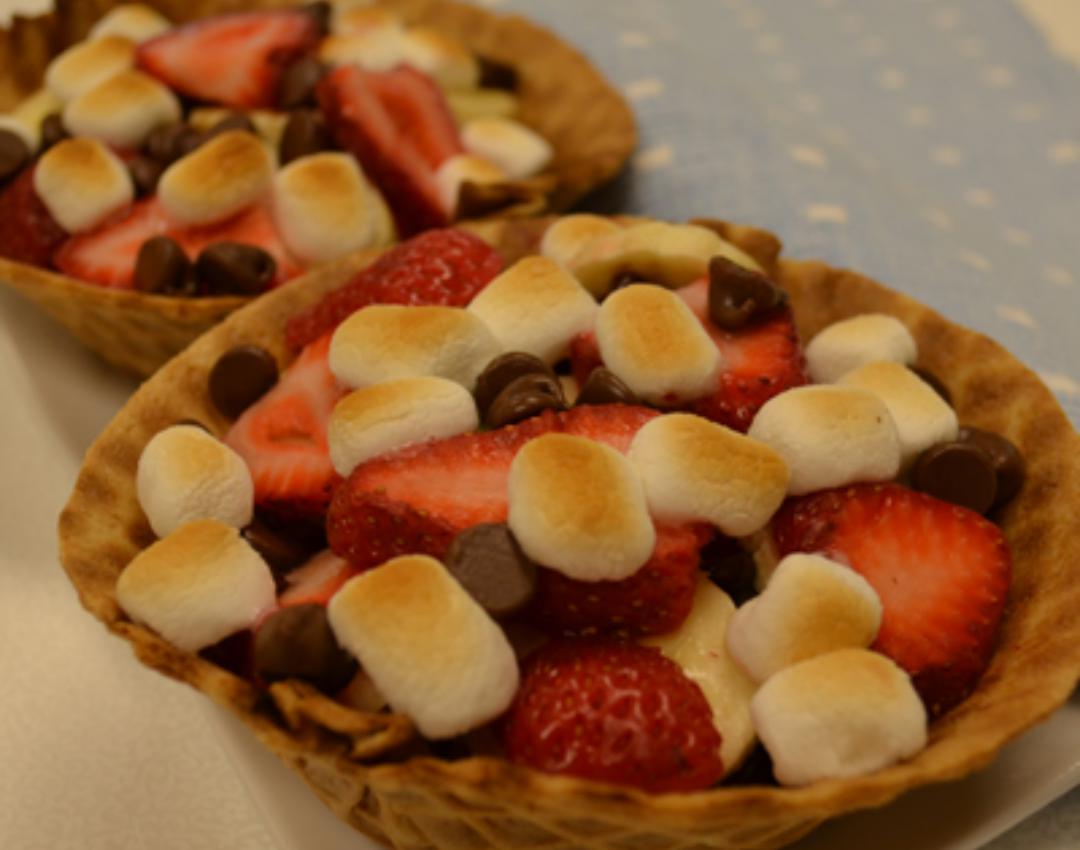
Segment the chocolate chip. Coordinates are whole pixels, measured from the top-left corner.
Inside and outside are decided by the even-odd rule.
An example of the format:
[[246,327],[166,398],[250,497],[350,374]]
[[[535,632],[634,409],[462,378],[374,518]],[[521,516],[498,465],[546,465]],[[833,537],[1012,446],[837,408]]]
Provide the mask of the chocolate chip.
[[466,180],[461,184],[454,213],[455,219],[467,219],[480,218],[494,214],[521,203],[536,200],[536,189],[528,185],[509,183],[482,183]]
[[264,560],[270,568],[280,589],[285,585],[284,575],[304,563],[312,553],[304,543],[274,528],[259,518],[255,518],[242,532],[242,535]]
[[515,423],[539,414],[545,410],[565,410],[567,405],[558,379],[549,374],[532,373],[518,377],[505,386],[486,411],[484,419],[489,427],[496,428]]
[[11,131],[4,129],[0,129],[0,181],[5,180],[20,170],[31,159],[31,151],[21,136]]
[[481,524],[464,530],[453,539],[445,560],[447,569],[479,604],[494,617],[507,617],[521,610],[531,600],[536,588],[536,566],[523,552],[507,526],[503,524]]
[[163,164],[158,160],[146,155],[139,154],[131,158],[127,164],[130,173],[138,196],[152,195],[156,190],[158,181],[164,169]]
[[937,375],[925,368],[920,366],[909,366],[910,370],[913,372],[933,389],[947,404],[952,405],[951,393]]
[[338,644],[330,627],[324,607],[315,603],[282,608],[266,619],[256,633],[254,644],[254,663],[256,675],[269,682],[290,678],[299,679],[310,682],[325,693],[332,694],[345,686],[357,671],[357,664]]
[[986,452],[969,443],[949,442],[933,446],[918,456],[912,469],[912,488],[946,501],[971,509],[981,514],[989,510],[994,502],[996,494],[996,476],[992,459]]
[[632,390],[617,376],[605,367],[596,367],[589,375],[581,389],[575,401],[575,406],[590,405],[620,404],[637,405],[641,404],[640,400]]
[[250,117],[244,113],[233,111],[210,127],[202,136],[202,143],[226,132],[237,130],[257,134],[256,128]]
[[167,236],[156,236],[145,241],[140,248],[137,258],[134,275],[135,288],[143,292],[161,294],[187,294],[190,278],[191,264],[182,248],[176,241]]
[[276,273],[276,262],[270,254],[257,246],[234,242],[222,241],[204,248],[196,260],[197,277],[211,294],[222,295],[256,295],[268,289]]
[[279,158],[282,166],[301,157],[321,152],[331,147],[330,136],[321,113],[313,110],[296,110],[291,113],[283,130],[280,143]]
[[736,541],[723,535],[718,534],[701,549],[700,564],[712,583],[728,594],[736,605],[740,605],[757,594],[757,569],[753,556]]
[[229,350],[217,360],[209,375],[208,389],[211,400],[216,408],[228,418],[235,419],[277,383],[278,371],[276,360],[266,349],[252,345],[242,345]]
[[960,427],[957,441],[976,446],[984,451],[991,459],[996,475],[996,491],[995,506],[1001,505],[1011,500],[1021,488],[1026,475],[1026,465],[1023,456],[1015,445],[1008,439],[996,433],[969,426]]
[[166,166],[196,149],[205,139],[204,135],[187,124],[179,123],[157,127],[151,131],[143,145],[143,149],[147,155]]
[[318,82],[327,73],[327,67],[313,56],[304,56],[289,64],[283,73],[279,84],[277,98],[279,109],[288,110],[315,104],[315,89]]
[[70,136],[63,123],[61,115],[58,111],[47,115],[43,119],[41,125],[41,144],[39,153],[42,153],[56,144],[70,137]]
[[519,76],[517,71],[513,66],[491,58],[482,56],[477,56],[480,71],[479,86],[483,88],[491,88],[509,91],[517,91],[519,84]]
[[769,314],[786,301],[786,293],[761,274],[745,268],[723,256],[716,256],[711,259],[709,265],[709,312],[711,320],[719,327],[726,330],[736,330],[746,326],[756,319]]
[[320,36],[325,37],[330,31],[330,27],[332,16],[332,4],[326,0],[318,0],[318,2],[309,3],[299,7],[299,10],[311,16],[314,20]]
[[537,374],[554,375],[547,365],[534,355],[522,352],[508,352],[492,360],[478,377],[474,391],[474,396],[482,418],[495,399],[510,382],[524,375]]

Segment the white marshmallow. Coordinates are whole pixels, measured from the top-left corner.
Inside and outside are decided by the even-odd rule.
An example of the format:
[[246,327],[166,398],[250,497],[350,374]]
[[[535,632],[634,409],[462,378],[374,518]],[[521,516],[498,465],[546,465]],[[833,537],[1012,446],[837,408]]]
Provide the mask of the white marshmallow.
[[916,343],[910,332],[900,320],[886,314],[863,314],[831,324],[818,333],[806,346],[805,353],[809,373],[816,383],[833,383],[848,372],[866,363],[885,360],[905,364],[914,363],[917,355]]
[[812,657],[845,648],[867,648],[875,641],[881,623],[882,605],[872,586],[852,569],[822,556],[810,554],[790,554],[780,562],[763,592],[742,605],[732,618],[727,634],[727,647],[733,657],[752,679],[761,683],[782,669]]
[[463,145],[467,151],[496,163],[512,179],[523,179],[540,173],[552,160],[554,151],[550,143],[532,129],[517,121],[504,118],[484,118],[471,121],[462,128],[461,135]]
[[885,403],[895,423],[900,443],[902,465],[907,465],[921,452],[937,443],[955,440],[959,429],[958,417],[945,400],[928,384],[908,368],[898,363],[887,361],[878,361],[866,364],[846,374],[838,381],[838,385],[862,389],[874,393]]
[[165,210],[179,223],[191,225],[208,224],[223,220],[256,202],[272,188],[273,162],[266,148],[255,135],[240,129],[223,133],[172,164],[162,175],[158,184],[158,196]]
[[129,39],[116,35],[107,35],[90,41],[79,42],[57,56],[49,64],[45,73],[45,84],[60,100],[65,102],[95,87],[116,74],[133,68],[135,63],[135,43]]
[[651,403],[670,404],[704,396],[716,388],[718,373],[722,364],[719,350],[688,306],[673,292],[651,284],[634,284],[613,293],[602,302],[596,319],[596,337],[603,362],[640,397]]
[[633,438],[628,456],[642,477],[650,511],[659,521],[703,521],[711,523],[730,536],[745,536],[763,528],[786,496],[789,474],[785,462],[771,447],[695,415],[678,413],[661,416],[646,423]]
[[94,24],[90,30],[88,38],[93,39],[109,36],[120,36],[138,44],[164,33],[172,27],[171,22],[155,10],[140,4],[123,4],[113,8]]
[[403,25],[399,17],[388,9],[365,4],[344,8],[342,2],[333,3],[333,17],[331,23],[332,34],[347,36],[377,30],[403,30]]
[[690,613],[675,632],[645,640],[644,644],[657,647],[664,655],[678,664],[686,676],[699,685],[711,709],[714,723],[721,736],[720,753],[725,772],[730,775],[744,761],[757,739],[750,712],[750,703],[757,686],[734,661],[727,650],[725,636],[735,607],[730,598],[706,577],[700,575]]
[[210,518],[231,526],[242,527],[251,522],[253,511],[253,484],[247,465],[237,453],[198,426],[175,425],[158,432],[144,447],[138,462],[136,482],[138,500],[154,532],[160,537],[193,520]]
[[445,93],[448,105],[458,126],[462,126],[472,120],[483,118],[512,118],[518,113],[520,106],[519,98],[511,92],[500,89],[488,88],[476,88],[467,90],[452,90]]
[[477,409],[471,393],[459,384],[442,378],[428,377],[415,377],[387,381],[354,391],[335,406],[328,425],[329,452],[335,470],[342,476],[348,476],[357,465],[373,457],[409,444],[448,437],[476,430],[479,424]]
[[370,71],[380,72],[392,69],[404,61],[404,30],[391,28],[380,28],[360,31],[352,35],[332,35],[323,39],[318,49],[318,57],[322,62],[336,67],[353,64]]
[[132,149],[137,148],[155,127],[179,122],[182,113],[179,101],[171,91],[154,78],[139,71],[132,70],[120,73],[75,97],[64,108],[63,121],[66,128],[72,135],[96,138],[114,147]]
[[447,159],[436,169],[434,177],[443,209],[451,216],[455,216],[462,185],[467,182],[482,185],[506,182],[508,176],[496,165],[488,160],[469,154],[455,154]]
[[90,230],[111,214],[129,205],[134,200],[134,186],[129,172],[121,160],[99,141],[87,138],[71,138],[56,144],[42,155],[33,173],[35,191],[52,216],[66,232],[75,233]]
[[381,693],[395,710],[408,714],[422,734],[429,739],[448,738],[476,727],[501,714],[509,705],[517,689],[519,677],[515,655],[502,630],[437,560],[424,556],[404,556],[393,559],[348,581],[331,600],[327,609],[329,623],[340,644],[355,656]]
[[577,334],[592,328],[599,308],[592,296],[562,267],[550,259],[535,256],[522,259],[494,279],[473,299],[468,308],[488,325],[504,350],[531,353],[551,365],[568,354],[570,342]]
[[480,373],[502,350],[497,340],[481,319],[464,309],[439,306],[372,305],[356,311],[338,327],[332,338],[329,354],[329,365],[332,372],[342,383],[355,388],[398,378],[430,375],[455,381],[471,391]]
[[195,521],[182,526],[138,554],[121,573],[116,586],[116,598],[121,607],[133,621],[147,625],[168,641],[181,649],[193,652],[211,645],[236,632],[250,627],[275,604],[275,584],[270,568],[234,527],[208,519]]
[[480,78],[480,66],[476,58],[463,44],[440,31],[429,27],[416,26],[407,29],[402,43],[403,57],[406,63],[430,76],[444,89],[473,89],[478,86]]
[[642,483],[631,463],[614,448],[574,435],[551,433],[528,442],[518,452],[511,465],[508,482],[508,525],[528,557],[573,579],[590,582],[625,579],[636,572],[650,559],[656,543],[655,529],[648,512]]
[[864,649],[845,649],[812,658],[787,668],[773,676],[758,690],[750,706],[757,732],[772,759],[775,775],[782,784],[799,786],[826,779],[843,778],[870,773],[910,757],[923,748],[927,740],[926,712],[906,673],[886,657]]
[[0,128],[14,132],[22,138],[32,153],[37,151],[40,146],[41,124],[45,117],[62,109],[64,103],[47,88],[41,88],[18,104],[10,114],[0,116]]
[[568,265],[587,243],[602,236],[614,234],[622,229],[612,219],[591,214],[583,213],[569,215],[559,218],[545,230],[539,246],[539,253],[564,265]]
[[835,386],[806,386],[789,390],[770,399],[758,412],[747,434],[769,445],[785,459],[791,474],[788,489],[789,495],[798,495],[857,482],[891,480],[900,470],[900,441],[889,410],[879,398],[868,391]]

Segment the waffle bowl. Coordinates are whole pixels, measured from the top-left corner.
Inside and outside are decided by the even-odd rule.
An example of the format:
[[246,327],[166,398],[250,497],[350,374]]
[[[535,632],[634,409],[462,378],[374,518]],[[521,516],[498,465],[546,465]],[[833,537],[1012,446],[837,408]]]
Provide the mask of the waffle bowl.
[[[698,793],[657,795],[565,777],[545,775],[486,756],[447,762],[424,754],[409,720],[391,713],[366,714],[343,707],[297,681],[280,682],[264,692],[198,656],[178,650],[147,629],[127,620],[114,599],[115,580],[127,562],[154,539],[135,498],[134,472],[141,449],[156,431],[181,419],[196,418],[220,435],[227,426],[206,399],[206,377],[217,357],[240,342],[257,342],[285,359],[281,333],[285,320],[343,282],[374,255],[357,256],[312,272],[299,282],[246,306],[164,367],[133,396],[90,450],[59,526],[61,560],[84,605],[112,631],[129,641],[143,663],[200,690],[238,716],[265,746],[300,774],[333,813],[367,835],[398,848],[436,847],[441,850],[586,847],[595,850],[719,848],[765,850],[793,842],[830,817],[887,803],[909,789],[959,778],[989,763],[1001,747],[1063,704],[1080,678],[1080,587],[1074,579],[1080,548],[1072,529],[1080,501],[1080,437],[1037,377],[992,340],[951,323],[929,309],[858,274],[811,261],[778,259],[779,243],[765,232],[713,221],[712,226],[756,258],[788,290],[804,339],[831,322],[869,311],[891,313],[905,322],[919,343],[920,364],[945,379],[962,422],[1002,433],[1018,446],[1028,463],[1028,478],[1020,494],[998,517],[1014,552],[1014,574],[997,652],[975,693],[931,726],[929,745],[911,760],[866,776],[821,782],[804,788],[724,787]],[[512,260],[534,250],[546,221],[495,222],[473,228]]]
[[[455,37],[476,53],[515,66],[520,76],[520,120],[540,132],[555,148],[553,163],[538,177],[492,187],[512,201],[498,210],[498,217],[516,218],[567,209],[584,195],[616,175],[636,145],[634,119],[626,103],[584,56],[548,31],[518,16],[503,16],[449,0],[380,0],[379,4],[395,10],[408,24],[425,23]],[[47,270],[0,258],[0,281],[34,302],[86,345],[120,369],[147,376],[196,337],[248,300],[236,297],[181,298],[115,290],[87,284]],[[0,33],[0,113],[7,111],[39,87],[50,58],[85,35],[93,23],[115,5],[115,0],[56,0],[56,12],[31,19],[16,17],[10,29]],[[177,23],[232,10],[296,5],[288,0],[146,0],[146,4]]]

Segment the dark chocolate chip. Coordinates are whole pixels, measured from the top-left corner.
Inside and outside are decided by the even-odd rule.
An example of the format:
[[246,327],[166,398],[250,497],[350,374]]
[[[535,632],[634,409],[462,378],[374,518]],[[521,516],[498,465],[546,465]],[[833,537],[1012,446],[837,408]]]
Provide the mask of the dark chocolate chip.
[[284,533],[256,517],[249,526],[243,529],[242,535],[264,560],[270,568],[280,589],[285,586],[284,575],[304,563],[314,553],[301,541]]
[[278,371],[276,360],[266,349],[252,345],[242,345],[229,350],[217,360],[209,375],[208,389],[211,400],[217,409],[228,418],[235,419],[277,383]]
[[314,110],[296,110],[291,113],[282,132],[279,151],[280,163],[284,165],[296,159],[326,150],[331,147],[331,139],[322,115]]
[[330,27],[332,16],[332,4],[326,0],[319,0],[316,2],[312,2],[299,7],[299,10],[311,16],[315,22],[320,36],[326,36],[330,31]]
[[913,372],[933,389],[947,404],[952,405],[951,393],[937,375],[921,366],[909,366],[910,370]]
[[270,254],[257,246],[234,242],[223,241],[208,246],[200,253],[196,261],[196,272],[200,281],[211,295],[257,295],[268,289],[276,274],[276,262]]
[[479,86],[483,88],[491,88],[509,91],[517,91],[519,84],[519,76],[517,71],[513,66],[485,56],[477,56],[480,71]]
[[206,660],[244,679],[250,680],[254,675],[253,652],[253,633],[249,630],[242,630],[226,637],[220,641],[199,651],[199,655]]
[[448,570],[477,602],[495,618],[507,617],[521,610],[532,599],[537,583],[537,567],[523,552],[507,526],[503,524],[481,524],[467,529],[458,534],[451,543],[445,562]]
[[757,744],[735,771],[725,776],[723,780],[723,786],[775,786],[779,784],[775,777],[771,758],[763,745]]
[[514,380],[524,375],[535,374],[554,375],[547,365],[534,355],[522,352],[508,352],[492,360],[478,377],[474,392],[477,405],[482,417],[503,389]]
[[723,535],[718,534],[702,548],[700,558],[701,567],[706,573],[712,583],[728,594],[736,605],[740,605],[757,594],[757,569],[753,556],[736,541]]
[[168,294],[185,294],[190,276],[191,265],[184,251],[176,241],[167,236],[156,236],[145,241],[140,248],[137,258],[134,279],[136,289],[147,293]]
[[455,219],[475,219],[495,214],[520,203],[534,201],[537,197],[535,189],[528,185],[509,183],[481,183],[465,180],[460,187],[454,214]]
[[715,324],[724,330],[735,330],[745,327],[756,319],[766,316],[786,301],[786,293],[761,274],[745,268],[723,256],[716,256],[711,259],[709,265],[709,315]]
[[964,426],[959,429],[958,441],[976,446],[984,451],[991,459],[996,475],[996,491],[995,506],[1001,505],[1011,500],[1021,488],[1026,475],[1026,465],[1023,456],[1015,445],[1008,439],[996,433],[969,426]]
[[532,373],[518,377],[505,386],[485,412],[484,421],[489,427],[496,428],[515,423],[539,414],[545,410],[561,411],[566,409],[567,405],[558,379],[549,374]]
[[70,137],[70,136],[63,123],[60,113],[55,112],[47,115],[43,118],[41,125],[41,144],[39,153],[41,153],[58,143]]
[[235,130],[240,130],[253,134],[257,134],[256,128],[250,117],[242,112],[233,111],[211,126],[203,135],[202,141],[204,142],[224,133]]
[[128,161],[127,165],[133,181],[138,196],[144,196],[151,195],[156,192],[157,183],[165,167],[161,162],[149,156],[140,154],[133,157]]
[[617,376],[605,367],[596,367],[589,375],[581,389],[575,401],[575,406],[588,405],[620,404],[637,405],[641,404],[640,400],[632,390]]
[[288,65],[282,75],[278,90],[278,108],[287,111],[306,106],[315,106],[315,86],[327,71],[327,67],[313,56],[304,56]]
[[5,180],[20,170],[31,159],[31,152],[23,138],[16,133],[5,129],[0,129],[0,181]]
[[933,446],[919,455],[914,464],[911,478],[913,488],[945,501],[971,509],[981,514],[987,512],[994,503],[996,494],[996,476],[992,459],[986,452],[971,443],[949,442]]
[[196,149],[205,139],[204,135],[187,124],[179,123],[157,127],[150,132],[143,146],[144,153],[166,166]]
[[268,682],[291,678],[300,679],[311,683],[325,693],[332,694],[344,687],[355,674],[358,668],[356,662],[338,644],[330,627],[324,607],[315,603],[282,608],[266,619],[256,633],[254,644],[254,662],[256,675]]

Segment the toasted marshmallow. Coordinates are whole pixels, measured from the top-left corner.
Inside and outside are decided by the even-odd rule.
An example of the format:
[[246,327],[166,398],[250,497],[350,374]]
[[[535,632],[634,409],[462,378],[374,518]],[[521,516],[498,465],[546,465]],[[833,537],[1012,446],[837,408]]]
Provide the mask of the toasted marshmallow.
[[895,423],[899,438],[902,465],[907,465],[920,453],[934,444],[956,439],[959,428],[957,416],[947,402],[928,384],[908,368],[898,363],[887,361],[878,361],[866,364],[844,375],[837,383],[841,386],[858,388],[874,393],[885,403]]
[[414,377],[387,381],[354,391],[336,404],[329,421],[328,430],[329,453],[335,470],[342,476],[348,476],[357,465],[373,457],[403,446],[427,440],[444,438],[478,429],[479,419],[475,402],[470,392],[459,384],[442,378],[428,377]]
[[130,70],[118,74],[77,96],[67,103],[63,113],[63,122],[69,132],[77,136],[87,136],[98,139],[113,147],[132,149],[137,148],[151,131],[159,126],[178,122],[182,116],[180,104],[173,92],[154,78],[137,70]]
[[638,224],[603,235],[586,243],[570,262],[571,269],[590,292],[599,297],[607,293],[616,277],[627,272],[635,273],[640,279],[673,288],[684,286],[707,274],[709,260],[718,254],[754,271],[762,271],[757,263],[748,255],[710,229],[694,225],[679,225],[655,221]]
[[456,154],[445,160],[435,171],[435,179],[441,204],[448,215],[454,216],[456,212],[461,188],[466,182],[482,185],[505,182],[508,178],[506,174],[494,163],[486,159],[470,154]]
[[79,42],[54,58],[47,67],[45,74],[45,84],[60,100],[65,102],[95,87],[110,77],[135,67],[135,43],[129,39],[116,35],[107,35],[90,41]]
[[790,471],[788,494],[797,495],[862,481],[882,481],[894,478],[900,470],[900,441],[892,417],[884,403],[872,393],[854,388],[826,386],[807,386],[789,390],[772,398],[758,411],[747,435],[772,447],[785,459]]
[[614,372],[640,397],[652,403],[669,403],[701,397],[714,389],[721,364],[720,352],[691,310],[676,294],[655,285],[635,284],[615,292],[600,304],[596,324],[596,336],[601,356],[606,366]]
[[511,92],[502,89],[488,88],[476,88],[467,90],[453,90],[446,92],[446,99],[457,124],[461,126],[475,119],[488,118],[512,118],[519,112],[520,102],[517,96]]
[[778,453],[764,444],[695,415],[678,413],[658,417],[645,424],[634,437],[628,454],[642,478],[651,515],[662,521],[703,521],[711,523],[730,536],[746,536],[762,528],[777,509],[786,495],[789,475],[786,464]]
[[169,215],[182,224],[197,225],[208,224],[225,219],[257,201],[271,188],[273,180],[273,162],[266,148],[255,135],[240,129],[221,134],[175,162],[163,173],[158,184],[158,196]]
[[172,27],[170,21],[153,9],[141,4],[123,4],[113,8],[94,24],[90,30],[88,38],[93,39],[109,36],[120,36],[138,44],[162,34]]
[[431,76],[443,89],[474,89],[480,82],[480,69],[478,60],[462,43],[440,31],[429,27],[415,26],[406,30],[402,45],[404,62]]
[[554,155],[554,151],[550,143],[532,129],[517,121],[505,118],[484,118],[471,121],[463,127],[461,135],[463,145],[468,152],[487,159],[497,164],[511,179],[521,179],[538,174],[550,163]]
[[819,555],[791,553],[779,563],[763,593],[744,603],[732,617],[727,635],[727,647],[733,657],[752,679],[761,683],[782,669],[804,660],[840,649],[869,647],[876,638],[881,623],[882,606],[876,592],[864,578],[848,567]]
[[519,677],[515,655],[503,631],[438,561],[424,555],[397,557],[348,581],[329,603],[327,610],[330,625],[340,644],[354,655],[392,707],[410,717],[425,738],[440,739],[459,735],[500,715],[509,705],[517,689]]
[[599,308],[592,296],[562,267],[548,258],[535,256],[522,259],[491,281],[471,302],[468,309],[483,320],[492,331],[504,350],[530,353],[551,364],[568,354],[570,342],[577,334],[592,328]]
[[342,35],[347,36],[367,32],[382,30],[403,30],[403,25],[399,17],[388,9],[381,7],[375,7],[365,4],[344,8],[342,2],[334,3],[334,13],[331,25],[331,30],[334,35]]
[[684,674],[700,687],[712,711],[714,724],[721,736],[720,755],[726,774],[730,775],[741,764],[752,749],[757,739],[750,712],[750,703],[757,686],[733,660],[726,647],[726,634],[730,620],[736,609],[730,598],[704,575],[700,575],[690,613],[675,632],[643,640],[644,644],[657,647],[666,656],[680,666]]
[[750,705],[756,729],[771,758],[776,777],[783,785],[806,785],[820,780],[864,775],[912,756],[925,746],[927,739],[927,720],[925,710],[907,675],[887,657],[865,649],[843,649],[800,662],[774,675],[757,691]]
[[35,191],[52,216],[63,229],[70,233],[77,233],[91,229],[112,213],[130,204],[134,197],[134,186],[129,172],[121,160],[99,141],[87,138],[71,138],[58,143],[42,155],[33,173]]
[[581,437],[564,434],[548,434],[528,442],[513,459],[508,480],[509,512],[507,523],[526,554],[536,562],[580,581],[620,580],[634,574],[650,558],[656,543],[655,529],[648,512],[642,483],[632,464],[612,447]]
[[863,314],[827,326],[810,341],[805,350],[808,369],[813,380],[818,383],[833,383],[848,372],[866,363],[885,360],[905,364],[914,363],[917,355],[916,343],[907,327],[895,317],[883,314]]
[[248,467],[237,453],[198,426],[176,425],[160,431],[146,444],[139,459],[136,478],[137,497],[153,531],[160,537],[193,520],[209,518],[241,528],[251,522],[254,502],[252,480]]
[[389,70],[404,62],[404,34],[402,29],[373,29],[358,32],[352,35],[332,35],[323,39],[318,48],[318,57],[322,62],[337,67],[344,65],[357,65],[367,70],[377,72]]
[[342,323],[334,333],[329,350],[329,366],[335,376],[349,387],[362,387],[391,379],[429,375],[455,381],[471,391],[480,373],[503,350],[482,319],[464,309],[439,306],[372,305],[358,310]]
[[32,153],[40,147],[42,122],[46,116],[62,109],[64,103],[47,88],[42,88],[19,103],[10,114],[0,115],[0,128],[13,132],[20,136]]
[[275,583],[268,565],[235,528],[212,519],[204,519],[185,524],[138,554],[121,573],[116,586],[116,597],[120,606],[133,621],[147,625],[172,644],[184,650],[195,651],[211,645],[236,632],[250,627],[275,604]]
[[539,246],[539,251],[542,255],[568,266],[573,259],[587,243],[602,236],[614,234],[623,229],[611,219],[591,214],[584,213],[569,215],[559,218],[545,230]]

